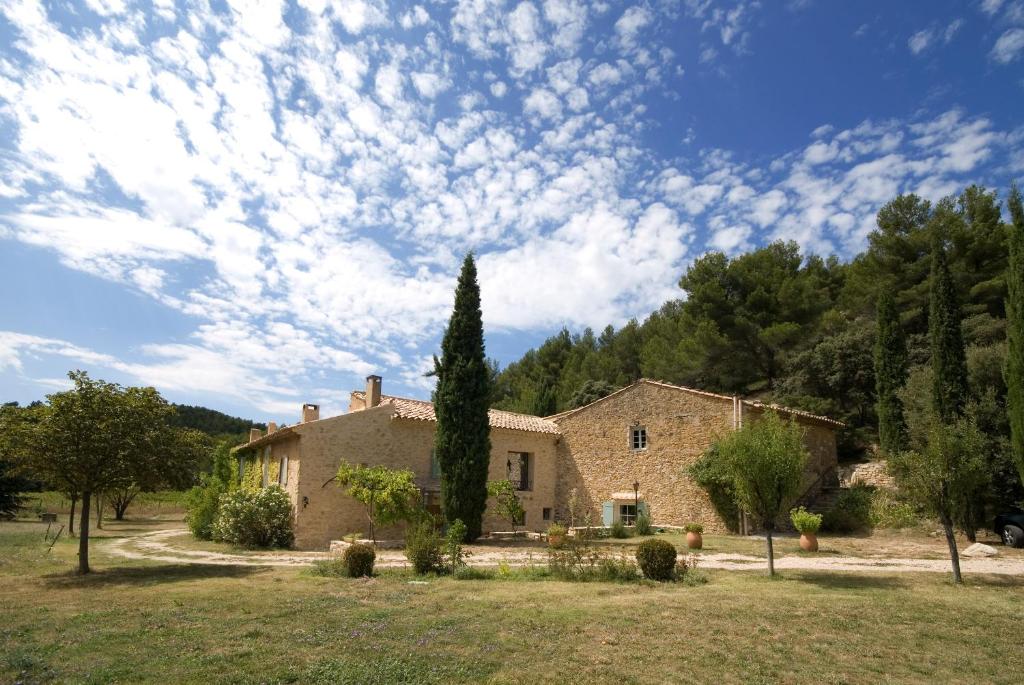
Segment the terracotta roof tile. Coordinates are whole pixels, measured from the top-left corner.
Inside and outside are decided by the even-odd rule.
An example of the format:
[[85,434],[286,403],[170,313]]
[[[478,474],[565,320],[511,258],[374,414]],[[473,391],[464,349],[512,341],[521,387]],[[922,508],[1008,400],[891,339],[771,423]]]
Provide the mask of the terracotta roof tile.
[[[498,428],[552,434],[560,434],[560,430],[555,423],[544,418],[500,410],[489,409],[489,423],[492,428]],[[406,398],[382,395],[381,404],[388,404],[394,407],[395,417],[417,420],[436,421],[434,406],[431,402]],[[352,393],[356,397],[364,399],[366,394],[360,390]]]

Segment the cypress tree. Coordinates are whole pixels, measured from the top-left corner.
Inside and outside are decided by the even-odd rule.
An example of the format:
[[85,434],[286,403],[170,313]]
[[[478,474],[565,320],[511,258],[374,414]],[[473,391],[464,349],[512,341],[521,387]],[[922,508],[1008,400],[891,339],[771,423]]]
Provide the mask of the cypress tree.
[[441,359],[434,359],[437,384],[435,395],[436,420],[435,449],[441,473],[442,506],[445,518],[449,523],[459,519],[466,525],[466,542],[480,537],[487,498],[487,476],[490,459],[490,445],[488,411],[491,392],[491,379],[485,357],[480,295],[475,264],[471,252],[464,260],[455,293],[454,310],[443,337]]
[[961,328],[962,314],[948,262],[942,226],[937,224],[933,240],[930,281],[929,331],[933,374],[933,403],[938,418],[945,423],[951,423],[961,416],[968,397],[968,380],[965,351]]
[[879,298],[877,309],[877,335],[874,358],[875,367],[878,423],[880,445],[885,453],[891,454],[906,448],[906,426],[902,403],[897,393],[905,384],[908,376],[906,340],[892,294],[886,289]]
[[1007,406],[1010,427],[1012,456],[1023,481],[1024,479],[1024,210],[1019,189],[1015,184],[1011,190],[1008,203],[1012,220],[1009,237],[1009,265],[1007,275],[1007,298],[1006,302],[1008,354],[1005,372],[1007,387]]

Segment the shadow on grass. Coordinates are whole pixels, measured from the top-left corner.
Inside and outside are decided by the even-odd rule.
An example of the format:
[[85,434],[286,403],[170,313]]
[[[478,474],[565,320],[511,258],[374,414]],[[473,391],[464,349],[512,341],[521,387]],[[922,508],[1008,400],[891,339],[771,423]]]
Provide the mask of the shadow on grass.
[[133,566],[95,569],[89,574],[81,575],[74,571],[55,573],[42,576],[43,583],[53,587],[70,588],[103,587],[117,585],[148,585],[218,578],[246,578],[270,571],[267,567],[236,565],[172,564],[153,566]]
[[788,570],[783,572],[786,579],[809,583],[827,589],[857,590],[880,589],[896,589],[908,587],[907,579],[898,576],[881,573],[868,573],[860,574],[833,572],[802,571]]

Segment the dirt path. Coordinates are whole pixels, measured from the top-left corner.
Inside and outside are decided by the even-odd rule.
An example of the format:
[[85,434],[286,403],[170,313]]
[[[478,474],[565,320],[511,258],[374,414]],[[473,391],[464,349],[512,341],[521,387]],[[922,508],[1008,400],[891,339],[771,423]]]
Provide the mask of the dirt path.
[[[228,553],[186,549],[175,545],[172,539],[187,533],[179,528],[117,539],[104,546],[106,551],[125,558],[183,564],[298,567],[307,566],[318,560],[331,558],[328,552],[278,552]],[[950,565],[947,559],[867,558],[844,556],[780,556],[774,561],[777,569],[794,569],[869,572],[930,572],[949,573]],[[500,551],[473,551],[467,562],[473,566],[495,566],[502,562],[515,566],[546,562],[546,555],[541,549],[519,550],[512,548]],[[973,559],[961,558],[963,573],[1014,575],[1024,574],[1024,559],[979,558]],[[764,570],[767,563],[764,558],[739,554],[700,554],[700,568],[732,570]],[[390,568],[404,567],[409,564],[400,550],[380,550],[377,556],[376,566]]]

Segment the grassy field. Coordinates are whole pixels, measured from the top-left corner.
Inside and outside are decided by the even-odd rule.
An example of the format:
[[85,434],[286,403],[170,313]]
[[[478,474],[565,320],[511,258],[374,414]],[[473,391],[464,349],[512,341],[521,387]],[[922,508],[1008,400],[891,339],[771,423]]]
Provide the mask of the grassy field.
[[[146,492],[141,493],[136,497],[128,508],[127,515],[133,517],[149,517],[184,513],[184,501],[185,492],[169,490],[150,493]],[[38,518],[38,514],[45,511],[66,514],[70,511],[70,501],[65,494],[53,491],[25,493],[25,498],[18,518]],[[106,509],[106,517],[112,519],[114,514],[109,505]]]
[[1024,579],[972,576],[958,589],[942,574],[860,575],[787,571],[778,581],[746,572],[706,572],[710,582],[701,586],[437,579],[421,583],[405,572],[389,572],[369,581],[319,577],[303,569],[182,566],[126,561],[103,553],[110,537],[160,527],[158,522],[129,522],[96,542],[92,577],[74,576],[74,540],[62,540],[46,554],[39,523],[0,523],[0,682],[213,682],[266,683],[596,682],[605,683],[697,682],[743,683],[1019,682],[1024,660],[1019,644],[1020,617],[1024,608]]

